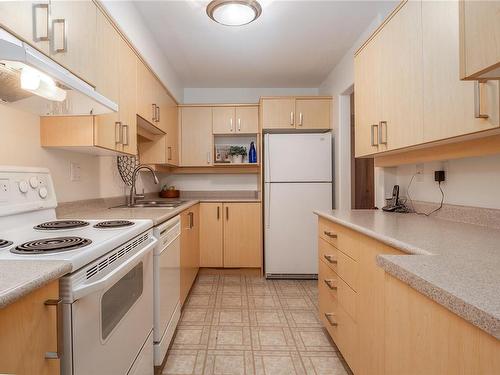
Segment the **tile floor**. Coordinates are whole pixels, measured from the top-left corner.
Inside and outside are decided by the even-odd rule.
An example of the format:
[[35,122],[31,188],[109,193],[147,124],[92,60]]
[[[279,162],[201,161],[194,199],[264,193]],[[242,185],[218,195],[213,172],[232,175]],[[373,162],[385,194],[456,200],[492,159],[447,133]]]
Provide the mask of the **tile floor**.
[[267,280],[258,276],[234,272],[230,273],[201,270],[188,298],[162,373],[166,375],[191,375],[200,374],[213,375],[290,375],[294,374],[331,375],[348,374],[342,359],[338,355],[337,349],[323,328],[317,316],[317,281]]

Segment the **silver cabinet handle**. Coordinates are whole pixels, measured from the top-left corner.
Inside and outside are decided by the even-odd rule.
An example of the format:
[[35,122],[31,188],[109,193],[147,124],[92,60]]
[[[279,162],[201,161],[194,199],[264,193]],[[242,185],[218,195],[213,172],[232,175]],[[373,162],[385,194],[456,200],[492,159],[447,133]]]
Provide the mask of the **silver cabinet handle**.
[[172,148],[170,145],[168,148],[168,160],[172,160]]
[[299,126],[302,126],[303,124],[303,115],[301,111],[299,114]]
[[156,122],[156,104],[152,104],[152,121],[155,122]]
[[325,254],[324,257],[329,263],[336,264],[337,262],[337,261],[334,257],[333,255],[329,255]]
[[[49,14],[49,5],[48,3],[46,4],[33,4],[32,8],[33,32],[33,40],[36,42],[44,41],[48,41],[50,40],[49,33],[50,33],[49,28],[50,30],[49,21],[50,23]],[[46,13],[46,21],[45,25],[46,27],[45,32],[45,36],[38,36],[38,29],[37,25],[38,17],[37,19],[38,11],[39,9],[44,10]]]
[[332,313],[324,313],[324,315],[328,322],[331,326],[338,326],[338,323],[331,319],[336,315]]
[[379,142],[378,144],[379,140],[378,135],[377,136],[377,143],[375,143],[375,128],[377,128],[377,134],[378,132],[378,126],[377,124],[373,124],[372,126],[371,124],[371,146],[378,146]]
[[207,164],[210,164],[211,162],[211,152],[207,152]]
[[232,133],[233,129],[233,120],[234,119],[230,118],[230,130]]
[[122,143],[124,146],[128,146],[129,144],[129,126],[125,124],[123,125],[122,126]]
[[229,219],[229,208],[230,207],[226,206],[226,221],[230,220]]
[[192,229],[194,226],[194,216],[193,212],[189,212],[188,214],[189,220],[189,228],[187,229]]
[[[379,122],[378,133],[378,138],[379,144],[387,145],[387,121],[381,121]],[[384,141],[383,133],[384,125],[385,127],[385,139]]]
[[241,118],[238,118],[238,131],[241,131]]
[[474,102],[475,118],[479,118],[486,119],[489,117],[487,114],[482,114],[481,111],[481,92],[480,85],[481,83],[485,83],[488,81],[475,81],[474,84]]
[[294,112],[292,112],[294,111],[290,112],[290,125],[293,126],[294,124]]
[[335,234],[329,231],[324,231],[324,234],[329,237],[332,238],[336,238],[338,237],[337,234]]
[[56,306],[57,336],[57,352],[45,352],[45,359],[60,359],[62,356],[63,341],[64,337],[63,332],[63,324],[62,303],[62,298],[57,299],[50,299],[45,301],[44,304],[47,306]]
[[156,109],[155,114],[156,112],[155,120],[156,122],[160,122],[160,107],[155,105],[156,107]]
[[[52,36],[53,52],[56,53],[62,53],[67,52],[67,33],[66,20],[64,19],[56,19],[52,20]],[[55,36],[56,30],[56,24],[61,24],[60,28],[62,29],[62,47],[57,49],[56,44],[56,40]]]
[[337,290],[337,286],[334,285],[335,280],[331,279],[324,279],[324,283],[327,285],[330,290]]
[[220,220],[220,206],[217,206],[217,220]]
[[122,143],[122,138],[123,136],[121,128],[122,127],[122,123],[120,122],[115,122],[115,144],[119,144]]

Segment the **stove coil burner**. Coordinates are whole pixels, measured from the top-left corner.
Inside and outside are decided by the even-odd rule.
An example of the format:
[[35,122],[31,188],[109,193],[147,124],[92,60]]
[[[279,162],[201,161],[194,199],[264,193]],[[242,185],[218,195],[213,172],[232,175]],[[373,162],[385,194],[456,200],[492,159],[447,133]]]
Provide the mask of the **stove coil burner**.
[[77,220],[60,220],[56,221],[46,222],[35,226],[34,229],[39,230],[55,230],[72,229],[84,227],[89,225],[89,223],[85,221]]
[[12,241],[8,241],[6,240],[0,239],[0,248],[4,248],[9,246],[13,244],[13,242]]
[[32,254],[34,255],[41,254],[58,253],[78,249],[87,246],[93,242],[91,240],[79,237],[58,237],[54,238],[49,238],[31,241],[21,244],[10,250],[12,253],[21,254]]
[[134,225],[134,222],[129,221],[125,220],[109,220],[111,221],[106,221],[100,222],[94,225],[94,228],[105,229],[119,228],[126,227]]

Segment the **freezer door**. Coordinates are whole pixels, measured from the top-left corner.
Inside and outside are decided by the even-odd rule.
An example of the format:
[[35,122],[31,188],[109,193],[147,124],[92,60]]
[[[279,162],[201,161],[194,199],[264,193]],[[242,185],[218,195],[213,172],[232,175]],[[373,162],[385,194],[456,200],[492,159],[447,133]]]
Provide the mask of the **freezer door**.
[[265,269],[266,275],[275,274],[317,274],[317,216],[313,214],[313,210],[331,210],[331,203],[332,187],[331,183],[265,183]]
[[265,139],[265,182],[332,182],[332,138],[331,133],[327,133],[287,134],[266,134]]

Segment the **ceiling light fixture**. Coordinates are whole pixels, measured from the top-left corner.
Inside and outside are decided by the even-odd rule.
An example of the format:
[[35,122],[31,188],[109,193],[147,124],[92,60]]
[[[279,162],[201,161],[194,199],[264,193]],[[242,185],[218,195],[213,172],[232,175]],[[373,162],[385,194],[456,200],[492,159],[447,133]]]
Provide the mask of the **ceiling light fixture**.
[[211,19],[220,24],[228,26],[240,26],[248,24],[256,20],[262,14],[262,8],[258,2],[254,0],[213,0],[208,5],[206,9],[207,14]]

